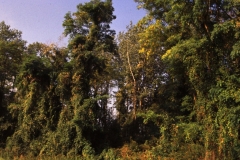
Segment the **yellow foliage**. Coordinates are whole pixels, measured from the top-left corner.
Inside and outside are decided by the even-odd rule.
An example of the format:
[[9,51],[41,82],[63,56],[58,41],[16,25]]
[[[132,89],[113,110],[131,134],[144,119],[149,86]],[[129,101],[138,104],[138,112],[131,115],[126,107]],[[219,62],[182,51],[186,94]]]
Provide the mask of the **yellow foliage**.
[[145,48],[141,48],[139,51],[139,53],[145,53]]
[[171,52],[171,49],[167,50],[166,52],[162,57],[163,60],[171,59],[173,56]]
[[139,33],[139,40],[140,48],[139,53],[146,53],[148,56],[157,52],[161,46],[159,42],[161,42],[161,37],[163,28],[159,20],[152,22],[152,18],[146,18],[144,19],[138,23],[138,27],[143,28],[145,29],[143,31]]

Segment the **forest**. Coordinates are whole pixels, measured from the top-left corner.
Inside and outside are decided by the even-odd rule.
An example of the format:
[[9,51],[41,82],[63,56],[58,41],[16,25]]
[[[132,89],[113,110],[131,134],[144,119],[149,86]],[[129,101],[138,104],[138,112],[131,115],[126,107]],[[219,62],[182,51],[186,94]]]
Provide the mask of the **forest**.
[[117,159],[132,160],[160,159],[169,160],[240,160],[240,0],[135,0],[139,8],[146,10],[148,14],[135,25],[131,23],[124,32],[117,33],[109,26],[115,18],[112,0],[92,0],[86,3],[79,4],[74,13],[69,12],[65,15],[63,24],[64,34],[69,38],[67,47],[60,47],[55,44],[46,44],[38,42],[27,45],[27,41],[22,39],[22,32],[13,28],[4,22],[0,22],[0,159],[62,159],[113,160]]

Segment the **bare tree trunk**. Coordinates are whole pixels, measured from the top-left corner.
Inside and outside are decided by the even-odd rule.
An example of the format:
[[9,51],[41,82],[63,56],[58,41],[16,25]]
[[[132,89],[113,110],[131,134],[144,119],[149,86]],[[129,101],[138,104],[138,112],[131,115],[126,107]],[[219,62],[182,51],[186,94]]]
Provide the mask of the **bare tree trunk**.
[[135,120],[136,118],[136,107],[137,99],[136,92],[137,94],[136,89],[137,89],[136,86],[136,81],[132,70],[132,66],[131,66],[129,54],[128,49],[128,44],[127,47],[127,56],[129,68],[131,75],[133,79],[133,92],[132,90],[133,98],[132,96],[133,104],[133,116]]

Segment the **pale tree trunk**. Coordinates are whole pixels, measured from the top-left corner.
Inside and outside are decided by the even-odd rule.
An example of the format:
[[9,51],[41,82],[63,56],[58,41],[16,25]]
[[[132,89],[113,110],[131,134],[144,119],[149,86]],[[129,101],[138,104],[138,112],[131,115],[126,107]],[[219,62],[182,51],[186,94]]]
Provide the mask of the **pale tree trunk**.
[[133,116],[135,120],[136,118],[136,109],[137,97],[136,93],[137,95],[136,88],[136,80],[132,70],[132,66],[131,66],[129,54],[128,49],[128,44],[127,46],[127,56],[129,68],[133,81],[133,88],[132,92],[133,96],[132,98],[133,102]]

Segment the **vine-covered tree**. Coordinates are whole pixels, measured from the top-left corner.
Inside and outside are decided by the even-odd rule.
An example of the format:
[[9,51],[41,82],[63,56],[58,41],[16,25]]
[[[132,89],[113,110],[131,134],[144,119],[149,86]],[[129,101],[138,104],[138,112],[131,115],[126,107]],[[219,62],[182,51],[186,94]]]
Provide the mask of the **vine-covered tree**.
[[74,117],[72,121],[74,125],[76,135],[73,146],[78,153],[86,154],[91,153],[95,150],[90,147],[97,148],[95,149],[103,147],[102,144],[107,143],[108,138],[102,135],[106,130],[111,122],[111,118],[108,106],[108,96],[112,78],[108,75],[112,72],[112,62],[116,54],[116,46],[114,39],[115,31],[110,29],[110,23],[116,18],[113,14],[114,9],[111,0],[102,1],[98,0],[93,0],[84,4],[78,4],[76,13],[67,13],[63,22],[64,32],[66,36],[69,36],[69,47],[71,59],[73,65],[71,106],[73,106]]
[[[12,116],[17,123],[14,129],[15,129],[14,134],[8,139],[7,146],[19,154],[31,153],[37,155],[41,153],[45,153],[46,146],[49,142],[49,133],[56,131],[61,112],[65,101],[62,99],[62,95],[66,95],[66,98],[69,97],[64,91],[59,89],[64,84],[60,81],[58,81],[58,77],[63,71],[66,65],[68,65],[66,51],[64,48],[61,49],[53,45],[47,45],[39,43],[35,43],[29,45],[24,56],[23,61],[19,68],[20,68],[16,81],[17,92],[14,99],[8,107],[9,110]],[[41,141],[41,146],[37,143]]]
[[240,159],[240,72],[239,67],[240,3],[236,0],[136,0],[141,8],[146,9],[148,14],[135,25],[131,23],[126,32],[120,32],[115,43],[115,31],[110,28],[110,24],[115,18],[111,0],[93,0],[77,6],[76,12],[66,14],[63,24],[65,34],[70,40],[67,48],[51,44],[35,43],[25,46],[26,42],[22,40],[20,31],[11,28],[3,22],[0,23],[0,155],[7,159],[25,158],[42,159],[48,158],[67,159]]
[[[167,65],[168,70],[169,80],[178,83],[181,87],[186,86],[181,90],[185,90],[180,96],[176,97],[182,104],[178,103],[176,107],[186,111],[184,115],[185,119],[174,117],[178,121],[172,129],[172,131],[178,129],[178,141],[181,136],[185,137],[186,146],[197,144],[198,146],[191,146],[197,148],[202,148],[201,154],[207,159],[225,157],[232,159],[237,159],[238,155],[239,139],[239,110],[238,96],[234,96],[238,92],[235,88],[239,85],[238,81],[239,77],[238,68],[238,54],[237,50],[239,41],[238,37],[239,31],[239,2],[235,1],[211,1],[167,1],[162,1],[138,0],[140,6],[148,10],[150,18],[152,22],[145,31],[141,41],[142,51],[151,54],[158,52]],[[176,138],[170,139],[171,143],[176,143]]]
[[11,29],[9,25],[5,24],[4,20],[3,22],[0,22],[0,111],[1,109],[0,116],[0,146],[4,146],[6,139],[11,133],[13,128],[12,124],[11,119],[8,112],[7,107],[9,105],[13,98],[15,93],[15,88],[14,83],[19,70],[19,63],[21,63],[23,54],[25,47],[26,41],[22,40],[21,33],[22,32],[15,29]]

